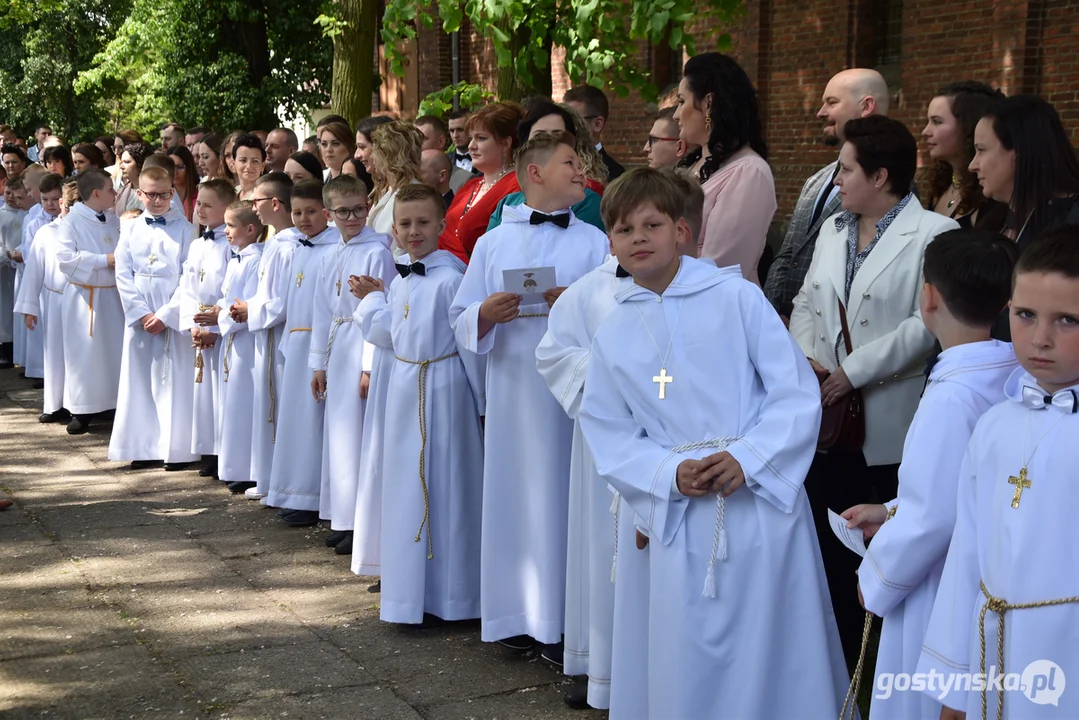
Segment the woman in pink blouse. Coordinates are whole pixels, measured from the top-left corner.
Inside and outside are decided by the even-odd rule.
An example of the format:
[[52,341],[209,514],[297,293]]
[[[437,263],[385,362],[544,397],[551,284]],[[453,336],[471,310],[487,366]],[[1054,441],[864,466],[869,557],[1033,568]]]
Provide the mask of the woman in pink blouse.
[[731,57],[718,53],[706,53],[692,58],[687,62],[678,92],[678,105],[675,115],[680,127],[680,138],[692,146],[699,145],[701,150],[686,157],[682,164],[700,181],[705,195],[703,223],[698,243],[700,256],[713,259],[719,267],[739,265],[745,278],[759,285],[757,267],[766,244],[767,233],[776,208],[774,179],[767,161],[767,147],[764,141],[756,92],[744,70]]

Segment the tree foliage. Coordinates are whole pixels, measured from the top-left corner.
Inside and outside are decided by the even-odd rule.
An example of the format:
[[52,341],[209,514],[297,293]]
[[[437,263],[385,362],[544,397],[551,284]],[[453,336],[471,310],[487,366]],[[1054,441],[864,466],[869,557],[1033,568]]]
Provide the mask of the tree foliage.
[[[618,95],[627,95],[631,89],[639,91],[647,99],[656,99],[659,90],[636,61],[640,41],[697,52],[689,24],[730,24],[743,12],[743,0],[532,0],[437,0],[436,11],[444,32],[459,31],[466,17],[474,31],[492,42],[499,71],[496,92],[499,97],[518,98],[533,92],[550,92],[550,60],[552,46],[566,49],[565,68],[572,82],[611,87]],[[400,73],[404,59],[399,49],[401,40],[415,38],[418,25],[432,27],[436,20],[428,0],[387,0],[381,36],[394,71]],[[715,38],[718,50],[728,46],[731,38],[723,33]]]

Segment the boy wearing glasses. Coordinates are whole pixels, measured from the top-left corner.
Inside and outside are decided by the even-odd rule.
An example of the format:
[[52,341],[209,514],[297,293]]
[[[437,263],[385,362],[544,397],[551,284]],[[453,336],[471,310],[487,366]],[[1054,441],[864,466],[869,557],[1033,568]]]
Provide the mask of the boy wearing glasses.
[[689,151],[689,145],[680,138],[680,129],[678,123],[674,118],[674,106],[659,110],[650,132],[643,150],[647,154],[649,166],[655,169],[668,169],[673,170],[677,164]]
[[361,542],[357,545],[365,555],[364,562],[353,566],[359,574],[379,574],[380,503],[366,495],[381,489],[366,487],[364,497],[357,498],[364,415],[374,348],[365,341],[353,315],[360,301],[349,292],[348,280],[351,275],[379,278],[386,285],[396,273],[390,236],[376,232],[366,226],[368,207],[366,186],[357,177],[341,175],[326,183],[323,192],[325,206],[341,235],[341,241],[320,261],[315,288],[309,366],[312,371],[311,390],[316,399],[325,401],[325,420],[320,517],[330,520],[335,552],[344,555],[351,554],[358,502],[366,511],[367,522],[361,529]]
[[142,468],[164,459],[166,470],[176,470],[200,458],[192,452],[191,423],[195,355],[191,343],[180,332],[181,276],[193,236],[193,228],[182,212],[170,207],[173,191],[168,171],[162,167],[148,166],[140,173],[138,195],[145,209],[142,214],[122,227],[116,251],[116,282],[126,321],[116,415],[108,452],[109,460],[132,460],[132,468]]

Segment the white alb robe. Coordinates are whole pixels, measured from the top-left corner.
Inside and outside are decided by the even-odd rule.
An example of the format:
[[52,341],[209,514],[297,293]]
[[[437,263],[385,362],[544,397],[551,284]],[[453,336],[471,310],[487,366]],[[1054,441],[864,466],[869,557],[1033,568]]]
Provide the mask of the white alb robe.
[[[371,508],[382,508],[384,460],[387,440],[385,424],[389,395],[389,379],[395,360],[391,348],[380,345],[365,335],[365,349],[363,361],[365,372],[369,367],[369,387],[363,410],[363,423],[357,492],[351,565],[352,572],[363,577],[380,575],[381,567],[382,513],[375,515]],[[353,317],[362,329],[361,304],[357,304]]]
[[[15,335],[15,350],[16,362],[23,366],[26,377],[33,378],[45,378],[44,353],[45,331],[40,325],[31,331],[20,318],[16,318],[14,323]],[[19,298],[21,285],[24,280],[27,258],[31,255],[37,234],[41,228],[58,218],[45,213],[43,206],[38,204],[28,212],[23,225],[21,245],[19,249],[23,257],[23,262],[16,267],[15,292],[16,302]]]
[[363,575],[378,574],[379,558],[380,488],[359,487],[365,401],[359,397],[361,371],[370,371],[373,348],[367,346],[352,316],[359,302],[348,289],[349,275],[365,275],[377,278],[388,284],[396,272],[390,249],[390,237],[365,227],[361,233],[346,242],[339,242],[332,252],[321,258],[315,287],[309,367],[313,371],[324,370],[327,376],[320,513],[324,519],[329,519],[333,530],[350,531],[354,529],[358,503],[365,509],[367,522],[358,532],[365,540],[359,547],[368,554]]
[[191,345],[191,330],[197,327],[203,332],[216,336],[216,342],[212,347],[194,351],[196,360],[201,355],[201,382],[194,382],[199,377],[197,368],[192,378],[191,451],[199,455],[217,455],[217,423],[218,397],[221,367],[220,359],[224,347],[218,325],[198,326],[194,321],[195,315],[214,306],[221,298],[225,274],[232,251],[225,234],[225,226],[223,224],[193,239],[183,273],[180,327],[183,342]]
[[[966,447],[981,415],[1004,399],[1004,383],[1017,364],[1011,344],[992,340],[951,347],[940,354],[905,439],[897,499],[887,505],[897,510],[873,538],[859,569],[860,587],[867,610],[884,619],[876,660],[875,676],[915,673],[955,520],[959,473]],[[924,693],[899,691],[889,694],[873,693],[872,720],[939,717],[941,705]]]
[[614,585],[610,576],[615,554],[615,516],[610,511],[612,496],[607,484],[598,474],[577,420],[594,335],[603,321],[615,308],[617,258],[612,258],[568,287],[551,309],[547,332],[536,349],[537,367],[551,392],[574,423],[571,457],[564,660],[563,672],[569,676],[588,676],[588,703],[592,708],[606,709],[609,705],[614,599]]
[[[619,614],[619,609],[640,610],[642,603],[616,604],[614,653],[622,656],[621,639],[640,651],[625,663],[647,665],[622,678],[616,663],[612,679],[610,715],[617,718],[836,718],[847,690],[847,676],[803,480],[814,455],[820,416],[819,387],[809,365],[759,288],[743,279],[737,267],[720,268],[684,257],[677,275],[661,296],[625,279],[620,282],[617,305],[594,337],[579,419],[598,471],[611,482],[650,536],[648,582],[642,585],[620,575],[615,586],[616,597],[648,595],[647,614]],[[716,493],[691,500],[676,490],[676,472],[680,461],[708,456],[725,449],[741,466],[747,482],[721,503]],[[656,381],[662,367],[672,379],[660,400]],[[632,552],[632,538],[620,538],[620,552]],[[637,684],[647,676],[646,700]]]
[[278,439],[275,444],[268,492],[265,499],[268,506],[310,511],[318,511],[322,473],[322,447],[324,404],[314,399],[310,388],[312,373],[308,366],[314,299],[318,268],[326,255],[330,254],[342,240],[336,228],[330,227],[313,237],[301,240],[292,253],[288,275],[291,286],[288,291],[281,347],[285,360],[278,401],[279,408],[277,429]]
[[[1047,395],[1029,373],[1019,367],[1004,384],[1007,400],[990,409],[979,421],[969,443],[960,472],[956,522],[917,671],[955,677],[956,673],[1016,674],[1004,687],[1004,717],[1040,720],[1079,717],[1079,693],[1071,686],[1079,673],[1079,529],[1073,511],[1079,501],[1079,485],[1075,483],[1076,441],[1079,435],[1079,385],[1055,393],[1051,404],[1036,409],[1023,393],[1039,399]],[[1072,599],[1068,604],[1006,610],[1002,668],[998,659],[999,617],[994,609],[986,610],[984,619],[985,669],[981,671],[979,617],[988,600],[979,585],[991,596],[1013,605]],[[967,712],[969,719],[981,717],[981,693],[961,686],[942,696],[939,688],[926,691],[951,708]],[[992,686],[986,694],[988,717],[997,718],[998,691]],[[1025,467],[1028,486],[1024,486],[1018,499],[1016,483]]]
[[[124,309],[126,324],[117,411],[109,446],[109,460],[163,460],[167,463],[195,462],[200,456],[191,452],[191,420],[195,354],[188,334],[180,332],[182,291],[181,280],[191,241],[192,227],[182,214],[170,209],[164,216],[166,225],[148,223],[153,217],[147,211],[122,229],[116,253],[116,283]],[[142,317],[152,315],[167,326],[164,331],[153,336],[143,328]]]
[[21,235],[26,215],[25,211],[12,209],[5,205],[0,211],[0,343],[14,343],[15,321],[13,310],[15,299],[15,280],[18,263],[8,257],[7,253],[17,251],[21,243]]
[[248,300],[247,326],[254,339],[254,360],[253,377],[255,402],[252,418],[252,438],[251,481],[256,482],[258,493],[265,495],[269,487],[279,413],[279,399],[283,381],[284,357],[282,350],[287,294],[292,283],[289,271],[292,255],[302,234],[293,228],[285,228],[267,240],[259,264],[256,293]]
[[[448,251],[436,251],[422,260],[427,275],[410,274],[393,280],[387,293],[373,292],[360,303],[357,314],[365,340],[386,350],[391,363],[385,393],[393,401],[385,406],[383,466],[378,475],[383,482],[381,537],[382,557],[380,619],[395,623],[421,623],[425,612],[449,621],[480,617],[480,515],[482,506],[483,448],[476,387],[482,388],[477,355],[459,350],[448,314],[466,265]],[[423,418],[423,434],[417,418]]]
[[218,462],[218,477],[223,482],[250,482],[252,435],[251,415],[254,404],[254,339],[246,324],[236,322],[231,318],[229,309],[236,300],[244,300],[256,294],[259,262],[264,251],[264,243],[253,243],[239,251],[230,259],[222,287],[222,295],[215,304],[221,309],[218,316],[222,347],[218,397],[220,402],[217,412],[219,445]]
[[548,305],[542,300],[519,307],[520,317],[495,327],[481,339],[478,334],[480,304],[494,293],[504,291],[503,270],[553,266],[558,286],[568,286],[604,262],[609,244],[604,233],[572,216],[566,230],[551,223],[530,226],[531,207],[505,207],[502,224],[479,238],[450,312],[459,344],[465,350],[487,356],[485,453],[482,525],[482,639],[489,642],[524,634],[542,643],[560,643],[564,628],[569,479],[573,424],[551,394],[536,367],[536,349],[547,329]]
[[67,281],[60,269],[56,257],[59,247],[57,239],[60,223],[60,217],[39,229],[29,253],[24,256],[25,267],[19,295],[15,304],[15,313],[37,316],[38,324],[36,329],[44,339],[43,355],[44,387],[43,413],[54,413],[63,407],[64,366],[63,347],[62,300]]
[[119,235],[119,219],[111,213],[98,214],[83,203],[77,203],[62,220],[58,237],[60,247],[57,258],[60,269],[68,280],[63,299],[64,354],[65,376],[63,406],[74,415],[94,414],[116,408],[125,329],[124,310],[116,287],[115,272],[108,264],[108,256],[115,253]]

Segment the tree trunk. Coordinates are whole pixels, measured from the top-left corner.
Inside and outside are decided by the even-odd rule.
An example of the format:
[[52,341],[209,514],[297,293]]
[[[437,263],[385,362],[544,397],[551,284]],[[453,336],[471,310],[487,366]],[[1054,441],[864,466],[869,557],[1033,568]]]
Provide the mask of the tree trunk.
[[[530,95],[536,94],[549,97],[552,91],[552,84],[550,64],[545,68],[529,67],[532,82],[527,82],[519,72],[520,64],[526,62],[521,56],[521,51],[529,42],[531,35],[528,25],[523,23],[513,32],[508,26],[504,28],[511,36],[510,50],[516,64],[505,67],[499,67],[496,72],[496,80],[495,95],[502,100],[520,100]],[[549,36],[546,41],[548,58],[550,56],[551,42]]]
[[353,124],[370,115],[373,89],[375,53],[375,36],[378,23],[376,0],[337,0],[338,17],[348,24],[334,39],[333,71],[331,94],[332,112],[343,116]]
[[[222,22],[222,36],[236,38],[248,65],[248,80],[253,88],[262,88],[264,80],[270,75],[270,63],[268,35],[265,15],[266,11],[263,0],[253,0],[248,5],[255,13],[256,21],[232,21],[227,19]],[[276,98],[270,97],[260,94],[260,104],[248,122],[254,128],[266,128],[275,127],[278,123],[276,111]]]

